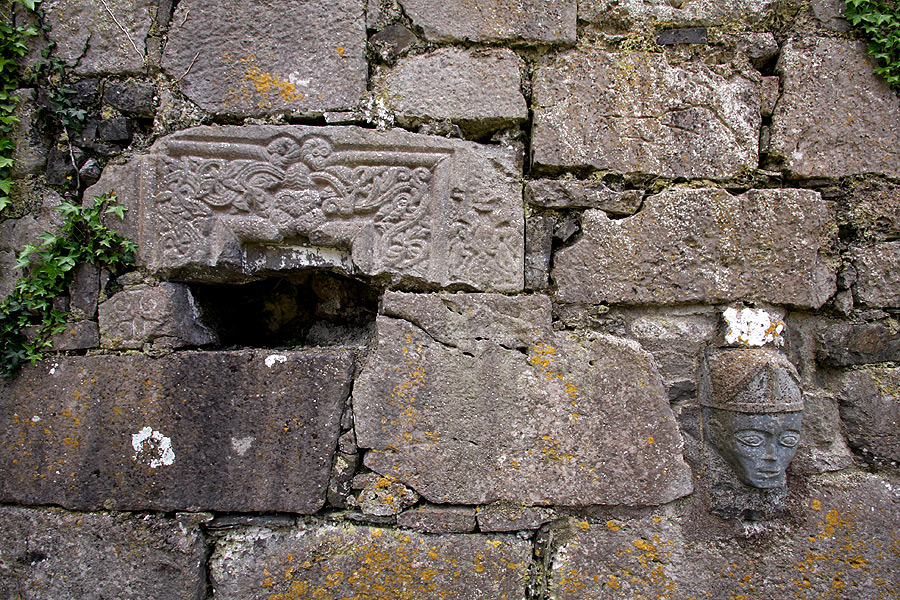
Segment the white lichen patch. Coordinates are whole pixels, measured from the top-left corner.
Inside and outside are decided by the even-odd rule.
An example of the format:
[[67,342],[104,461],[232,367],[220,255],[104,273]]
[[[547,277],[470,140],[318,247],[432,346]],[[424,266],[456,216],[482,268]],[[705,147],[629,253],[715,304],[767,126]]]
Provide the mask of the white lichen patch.
[[288,358],[284,355],[278,354],[274,354],[265,358],[265,364],[268,368],[272,368],[276,363],[286,363]]
[[728,344],[741,344],[749,346],[763,346],[769,343],[779,346],[783,345],[783,338],[781,334],[786,324],[779,317],[761,309],[745,308],[739,311],[734,308],[729,308],[722,313],[726,326],[725,339]]
[[134,460],[137,461],[139,457],[143,454],[148,463],[151,468],[157,468],[161,466],[168,466],[174,463],[175,457],[170,438],[155,430],[150,427],[144,427],[137,433],[132,435],[132,445],[135,452]]
[[232,437],[231,440],[231,444],[234,451],[240,456],[244,456],[251,446],[255,438],[250,436],[239,439]]

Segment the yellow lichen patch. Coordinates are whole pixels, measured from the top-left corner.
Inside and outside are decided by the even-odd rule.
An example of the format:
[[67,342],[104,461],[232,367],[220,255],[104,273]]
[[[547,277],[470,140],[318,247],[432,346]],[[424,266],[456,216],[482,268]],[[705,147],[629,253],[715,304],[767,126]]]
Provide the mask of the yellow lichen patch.
[[818,499],[813,499],[812,502],[812,509],[816,511],[817,511],[821,510],[822,506],[821,501]]
[[231,89],[226,104],[240,102],[247,103],[255,101],[259,108],[274,108],[277,102],[282,103],[304,100],[303,94],[298,92],[294,84],[271,73],[266,71],[257,64],[257,56],[251,53],[247,57],[238,59],[234,62],[228,53],[223,56],[226,62],[233,62],[233,67],[230,71],[232,78],[239,81],[239,89]]
[[620,526],[614,521],[610,520],[606,522],[606,524],[607,528],[612,531],[620,531]]

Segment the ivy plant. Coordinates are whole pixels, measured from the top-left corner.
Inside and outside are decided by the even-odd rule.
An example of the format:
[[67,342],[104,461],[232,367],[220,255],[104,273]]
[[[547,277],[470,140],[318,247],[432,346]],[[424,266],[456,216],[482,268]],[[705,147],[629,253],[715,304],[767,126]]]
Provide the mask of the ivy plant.
[[900,92],[900,0],[846,0],[844,15],[849,21],[869,42],[868,53],[876,59],[875,71],[885,79],[891,86]]
[[14,93],[21,85],[18,62],[27,52],[26,37],[38,35],[39,31],[34,25],[25,26],[15,25],[13,17],[16,9],[20,4],[33,13],[40,0],[14,0],[9,6],[10,14],[0,14],[0,212],[8,205],[12,182],[11,171],[13,159],[15,124],[19,121],[14,112],[19,99]]
[[133,262],[137,245],[119,235],[104,223],[107,214],[123,219],[126,208],[118,204],[115,196],[110,193],[95,198],[90,206],[63,202],[57,207],[66,218],[59,233],[44,232],[37,243],[26,245],[14,267],[24,269],[25,275],[19,280],[11,293],[0,305],[0,378],[14,376],[24,361],[34,362],[42,358],[44,352],[51,347],[51,336],[64,330],[68,313],[54,309],[54,299],[64,293],[73,279],[75,265],[86,262],[113,269]]

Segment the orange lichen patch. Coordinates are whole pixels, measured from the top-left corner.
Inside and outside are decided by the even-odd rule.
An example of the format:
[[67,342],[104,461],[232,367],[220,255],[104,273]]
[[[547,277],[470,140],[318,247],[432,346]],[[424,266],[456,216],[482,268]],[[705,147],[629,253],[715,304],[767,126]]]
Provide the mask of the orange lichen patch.
[[239,89],[231,89],[226,104],[240,102],[247,103],[255,101],[259,108],[273,108],[276,102],[283,103],[303,100],[303,94],[298,92],[294,84],[266,71],[257,64],[257,56],[251,53],[247,57],[234,60],[227,52],[222,58],[234,65],[230,70],[231,78],[239,82]]
[[813,510],[817,511],[821,510],[822,506],[821,501],[818,499],[813,499],[812,502],[811,506]]

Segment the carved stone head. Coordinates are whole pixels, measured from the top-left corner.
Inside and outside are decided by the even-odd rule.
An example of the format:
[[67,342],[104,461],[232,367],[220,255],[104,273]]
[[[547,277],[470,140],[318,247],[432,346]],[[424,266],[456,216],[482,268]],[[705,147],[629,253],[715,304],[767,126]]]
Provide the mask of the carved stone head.
[[707,379],[704,392],[701,396],[706,436],[725,461],[731,466],[740,481],[755,488],[767,489],[784,487],[786,482],[786,469],[796,453],[800,439],[803,399],[798,376],[793,366],[781,353],[770,349],[724,350],[712,352],[707,358]]

